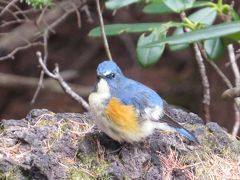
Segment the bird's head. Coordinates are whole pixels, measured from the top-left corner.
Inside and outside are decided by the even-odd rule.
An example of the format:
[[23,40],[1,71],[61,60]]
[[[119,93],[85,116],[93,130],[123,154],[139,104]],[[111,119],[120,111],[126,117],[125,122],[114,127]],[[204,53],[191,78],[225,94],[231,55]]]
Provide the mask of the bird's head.
[[111,61],[107,60],[109,61],[104,61],[98,65],[97,70],[98,85],[99,83],[98,87],[101,84],[106,84],[109,88],[110,92],[112,90],[117,90],[119,86],[123,83],[124,79],[124,76],[121,70],[117,65],[115,62]]

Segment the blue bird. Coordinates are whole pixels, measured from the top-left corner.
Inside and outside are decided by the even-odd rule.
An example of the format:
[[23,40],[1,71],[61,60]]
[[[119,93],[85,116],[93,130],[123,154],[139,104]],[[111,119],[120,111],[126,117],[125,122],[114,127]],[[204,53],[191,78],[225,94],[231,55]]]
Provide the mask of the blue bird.
[[111,61],[104,61],[98,65],[97,70],[98,83],[97,83],[95,91],[89,95],[90,112],[94,118],[95,122],[100,129],[113,139],[119,142],[128,142],[132,143],[140,140],[152,134],[156,128],[165,131],[177,132],[189,139],[191,141],[198,143],[198,141],[192,133],[170,118],[166,119],[161,118],[165,115],[163,105],[163,101],[159,95],[155,91],[144,85],[125,76],[115,62]]

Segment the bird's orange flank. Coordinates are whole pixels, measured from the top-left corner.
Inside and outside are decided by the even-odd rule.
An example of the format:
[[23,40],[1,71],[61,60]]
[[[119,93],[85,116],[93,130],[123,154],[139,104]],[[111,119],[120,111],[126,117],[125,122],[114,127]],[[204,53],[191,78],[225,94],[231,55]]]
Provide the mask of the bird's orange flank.
[[121,130],[132,133],[137,133],[139,130],[139,126],[137,122],[136,112],[135,111],[133,107],[134,106],[126,105],[122,104],[117,98],[113,97],[109,102],[107,107],[106,110],[106,114],[109,120],[111,121],[118,126]]

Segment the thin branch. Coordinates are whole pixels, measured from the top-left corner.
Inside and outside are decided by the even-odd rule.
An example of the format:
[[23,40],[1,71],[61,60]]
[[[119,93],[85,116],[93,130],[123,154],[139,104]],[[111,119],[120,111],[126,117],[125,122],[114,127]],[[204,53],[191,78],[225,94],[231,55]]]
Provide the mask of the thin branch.
[[24,46],[15,48],[15,49],[5,56],[1,57],[0,56],[0,61],[6,60],[10,58],[13,59],[14,59],[14,55],[18,52],[29,48],[35,46],[43,45],[42,42],[32,42],[34,43],[30,43]]
[[82,24],[81,23],[81,15],[78,9],[75,4],[70,2],[71,4],[75,9],[77,20],[78,27],[81,28]]
[[[44,71],[42,69],[40,75],[40,76],[37,88],[31,101],[31,104],[34,104],[38,95],[40,91],[43,86]],[[44,53],[44,61],[43,59],[44,64],[46,64],[48,57],[48,31],[45,31],[43,36],[43,40],[44,44],[43,43]]]
[[[13,12],[9,9],[7,9],[4,11],[7,11],[10,15],[11,13],[12,17],[16,19],[16,20],[20,20],[20,18]],[[0,10],[3,10],[6,8],[0,8]],[[0,17],[1,17],[1,16],[0,15]]]
[[[83,5],[81,9],[84,13],[85,11],[86,17],[87,15],[87,20],[89,23],[93,23],[94,21],[89,10],[89,7],[86,5],[84,5],[84,7]],[[85,2],[89,0],[83,0],[84,3],[87,3]]]
[[240,87],[234,87],[236,88],[232,88],[225,90],[222,94],[222,98],[227,99],[227,98],[230,99],[238,97],[240,97]]
[[95,0],[96,2],[98,14],[100,22],[101,35],[102,35],[104,46],[109,60],[112,60],[112,58],[109,47],[107,39],[105,32],[103,19],[100,6],[99,0]]
[[48,7],[47,6],[45,7],[44,8],[41,12],[39,16],[36,21],[36,24],[40,24],[40,22],[41,22],[44,15],[45,14]]
[[210,60],[207,60],[207,61],[213,68],[221,78],[228,88],[232,88],[233,86],[229,79],[227,77],[222,71],[216,64],[216,63]]
[[221,78],[225,84],[228,88],[233,88],[233,86],[231,82],[228,78],[223,72],[217,65],[215,62],[209,59],[201,43],[198,43],[198,46],[201,52],[201,53],[206,61],[211,65],[216,72]]
[[[200,49],[197,43],[193,43],[194,51],[195,51],[195,55],[199,70],[201,77],[203,89],[203,105],[204,115],[207,123],[208,122],[209,122],[211,118],[210,117],[210,99],[211,101],[210,92],[210,88],[209,81],[207,76],[206,69],[205,65],[203,61],[203,57],[201,53]],[[182,12],[180,15],[182,21],[184,20],[186,16],[185,12]],[[184,29],[188,32],[191,31],[187,28]]]
[[[235,101],[234,107],[235,113],[235,122],[232,130],[232,134],[235,138],[237,136],[240,126],[240,118],[239,103],[238,105],[239,101]],[[236,98],[234,99],[238,99],[240,98]]]
[[204,94],[203,97],[204,112],[206,121],[209,122],[210,120],[210,87],[208,79],[206,72],[206,68],[203,61],[203,56],[202,58],[201,52],[196,42],[195,44],[194,42],[193,47],[194,45],[195,55],[198,65],[200,74],[201,74],[203,89]]
[[[0,73],[0,87],[2,88],[15,89],[13,90],[20,89],[18,90],[25,89],[29,90],[35,89],[38,84],[38,78],[22,76],[10,74],[2,73]],[[44,79],[43,86],[44,86],[43,91],[58,93],[65,93],[56,81],[50,78],[49,78],[45,80]],[[71,84],[70,82],[69,86],[71,86],[73,90],[79,94],[79,95],[84,96],[88,96],[92,89],[92,87],[88,86],[83,86],[76,84]],[[61,76],[65,79],[70,79],[74,77],[75,77],[75,73],[71,72],[61,72]]]
[[58,81],[58,82],[66,94],[68,94],[71,98],[75,100],[79,103],[87,110],[89,110],[89,104],[81,97],[72,90],[70,86],[66,83],[62,77],[59,72],[59,67],[56,65],[55,69],[53,73],[50,72],[46,66],[43,61],[41,52],[38,51],[37,54],[38,60],[41,67],[48,76]]
[[3,22],[0,26],[0,28],[5,28],[3,27],[9,26],[15,24],[17,24],[29,22],[31,21],[23,20],[13,20],[11,21]]
[[0,16],[2,16],[5,12],[6,11],[14,4],[19,0],[12,0],[11,2],[6,5],[8,6],[4,6],[6,7],[1,11]]
[[240,74],[239,69],[237,64],[235,55],[234,50],[234,48],[232,44],[229,44],[227,47],[229,55],[229,58],[232,70],[234,74],[235,80],[235,86],[239,87],[240,85]]
[[[228,48],[229,58],[231,66],[235,79],[235,85],[238,89],[240,86],[240,74],[239,69],[237,64],[235,55],[234,50],[234,48],[232,44],[230,44],[226,47]],[[232,134],[233,136],[237,136],[240,126],[240,108],[239,110],[240,104],[240,98],[235,98],[235,103],[234,107],[235,111],[235,122],[233,127]]]
[[[50,31],[51,31],[60,23],[70,14],[77,10],[76,9],[75,7],[80,8],[81,8],[92,1],[94,0],[89,0],[85,2],[78,0],[71,0],[71,4],[69,1],[58,1],[56,2],[54,7],[46,12],[44,12],[41,18],[39,18],[43,20],[37,23],[28,22],[18,26],[5,35],[0,37],[0,45],[1,49],[0,60],[3,60],[8,58],[12,58],[14,54],[14,53],[11,52],[20,47],[22,47],[26,48],[26,41],[29,42],[34,42],[40,38],[41,37],[42,37],[45,30]],[[74,8],[72,4],[76,4]],[[31,47],[28,44],[27,47]],[[10,54],[6,56],[5,55],[5,54]]]

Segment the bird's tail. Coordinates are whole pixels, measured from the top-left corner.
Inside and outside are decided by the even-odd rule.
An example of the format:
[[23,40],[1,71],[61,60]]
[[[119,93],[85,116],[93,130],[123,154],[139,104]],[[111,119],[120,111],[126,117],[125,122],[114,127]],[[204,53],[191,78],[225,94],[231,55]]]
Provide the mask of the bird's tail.
[[191,141],[197,144],[199,144],[199,142],[195,136],[189,131],[184,128],[175,128],[177,132],[178,132],[185,137]]
[[169,114],[164,111],[164,114],[169,118],[167,119],[162,119],[160,120],[168,124],[169,126],[173,128],[179,133],[191,141],[197,144],[200,144],[196,137],[195,138],[194,134],[189,131],[182,126],[178,123],[175,121],[174,120]]

